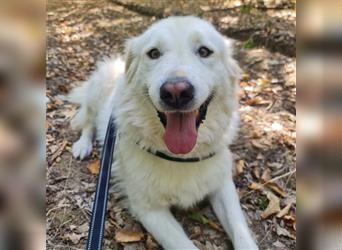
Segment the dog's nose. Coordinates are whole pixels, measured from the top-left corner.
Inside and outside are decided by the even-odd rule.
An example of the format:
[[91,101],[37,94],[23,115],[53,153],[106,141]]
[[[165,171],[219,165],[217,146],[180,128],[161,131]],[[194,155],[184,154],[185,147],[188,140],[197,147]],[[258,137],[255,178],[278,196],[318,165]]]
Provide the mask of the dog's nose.
[[160,91],[160,97],[163,102],[167,105],[173,108],[181,108],[183,107],[191,101],[194,97],[194,88],[192,84],[190,82],[183,78],[174,78],[168,80],[161,86]]

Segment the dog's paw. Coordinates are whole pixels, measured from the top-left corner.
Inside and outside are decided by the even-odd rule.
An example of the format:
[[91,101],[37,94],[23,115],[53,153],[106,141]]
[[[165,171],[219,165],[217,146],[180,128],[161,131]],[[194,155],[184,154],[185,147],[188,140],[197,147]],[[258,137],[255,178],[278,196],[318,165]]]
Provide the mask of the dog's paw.
[[92,143],[91,139],[85,138],[86,137],[81,137],[78,141],[73,144],[72,151],[73,157],[77,159],[78,157],[81,161],[83,159],[91,153],[92,149]]

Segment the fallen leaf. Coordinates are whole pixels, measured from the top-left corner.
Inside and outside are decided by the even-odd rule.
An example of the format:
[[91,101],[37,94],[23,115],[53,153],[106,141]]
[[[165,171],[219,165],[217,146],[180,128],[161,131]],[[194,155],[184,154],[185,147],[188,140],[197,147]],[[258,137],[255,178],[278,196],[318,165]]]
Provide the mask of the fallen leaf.
[[258,153],[257,158],[259,160],[263,160],[264,158],[264,156],[260,153]]
[[206,250],[206,246],[201,243],[201,242],[194,239],[192,241],[195,246],[200,250]]
[[115,240],[118,242],[122,243],[135,242],[142,240],[142,239],[144,236],[143,232],[139,229],[130,227],[126,227],[116,232],[115,236]]
[[203,11],[209,11],[210,9],[210,7],[208,6],[200,6],[200,9]]
[[122,250],[146,250],[145,246],[143,245],[146,245],[141,242],[135,242],[133,243],[126,244],[124,245]]
[[252,146],[258,149],[264,148],[264,146],[257,140],[252,140],[251,142]]
[[70,233],[63,235],[74,244],[78,244],[81,238],[84,237],[83,235],[74,233]]
[[292,239],[296,239],[296,237],[289,232],[289,231],[284,228],[280,227],[282,226],[277,225],[276,228],[277,235],[282,236],[286,236]]
[[199,242],[197,242],[201,244],[196,244],[200,250],[218,250],[222,249],[220,248],[216,245],[212,243],[209,241],[205,241],[205,245],[204,245]]
[[209,219],[208,221],[208,225],[212,227],[213,228],[218,231],[223,232],[223,231],[222,227],[213,221]]
[[243,75],[242,73],[241,80],[243,81],[247,81],[249,79],[249,75],[245,73]]
[[246,101],[246,104],[250,106],[254,106],[259,105],[269,104],[271,102],[266,100],[265,100],[260,97],[257,97],[250,99]]
[[239,174],[243,173],[245,163],[244,160],[239,160],[236,164],[235,166],[236,170],[236,175],[241,175]]
[[92,162],[87,166],[89,167],[87,167],[91,174],[97,174],[99,173],[100,165],[100,160],[97,160]]
[[253,139],[256,139],[261,138],[262,135],[257,131],[253,131],[252,136]]
[[277,249],[286,249],[286,246],[278,240],[276,242],[272,243],[272,246],[277,247]]
[[262,86],[268,85],[270,82],[270,80],[265,78],[260,78],[256,81],[257,85]]
[[269,203],[266,209],[261,213],[261,217],[264,219],[265,219],[271,215],[279,212],[280,211],[279,198],[271,192],[267,192],[267,194],[266,194],[269,201]]
[[294,216],[290,215],[286,215],[282,218],[286,221],[287,225],[292,226],[292,227],[296,232],[296,218]]
[[276,183],[274,182],[270,182],[266,184],[267,186],[268,187],[273,191],[275,192],[284,198],[287,196],[286,192]]
[[260,168],[257,166],[256,165],[253,169],[253,173],[256,178],[259,179],[260,179]]
[[267,163],[267,167],[268,165],[269,167],[278,169],[282,167],[283,165],[283,164],[275,162],[271,163]]
[[86,235],[86,234],[88,231],[89,227],[89,223],[87,222],[81,225],[71,225],[70,228],[72,231],[76,231],[78,234],[82,235]]
[[253,182],[249,187],[250,189],[255,190],[262,190],[263,189],[263,185],[262,184]]
[[148,235],[146,241],[146,249],[149,250],[158,250],[158,245],[153,239],[150,235]]
[[113,225],[118,228],[119,226],[114,219],[113,219],[109,217],[108,219],[109,223]]
[[292,203],[290,203],[284,207],[276,216],[277,218],[281,218],[285,215],[287,215],[292,205]]
[[261,177],[261,179],[264,183],[270,180],[271,180],[271,171],[268,167],[263,173]]
[[245,115],[244,117],[243,115],[243,120],[246,122],[250,121],[254,120],[252,119],[254,118],[249,115]]
[[62,154],[64,149],[66,146],[68,142],[67,141],[63,141],[58,147],[58,148],[50,158],[49,161],[50,166],[58,156],[59,157]]

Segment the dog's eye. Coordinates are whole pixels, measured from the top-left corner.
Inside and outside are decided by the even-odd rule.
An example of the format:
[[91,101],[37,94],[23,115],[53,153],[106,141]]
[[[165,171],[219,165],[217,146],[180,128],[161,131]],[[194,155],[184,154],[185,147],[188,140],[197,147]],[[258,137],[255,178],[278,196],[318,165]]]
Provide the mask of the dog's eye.
[[157,59],[161,56],[161,52],[157,49],[155,48],[152,49],[147,52],[148,57],[151,59]]
[[208,48],[204,46],[202,46],[197,50],[199,51],[197,51],[200,56],[201,57],[206,58],[210,56],[213,52],[213,51]]

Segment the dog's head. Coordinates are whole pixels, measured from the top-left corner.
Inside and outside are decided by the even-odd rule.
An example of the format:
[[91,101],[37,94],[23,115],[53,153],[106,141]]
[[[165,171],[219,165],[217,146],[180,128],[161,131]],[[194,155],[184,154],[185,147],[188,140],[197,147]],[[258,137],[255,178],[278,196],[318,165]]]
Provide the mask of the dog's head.
[[[234,98],[235,90],[234,86],[239,73],[239,67],[233,59],[231,53],[230,42],[221,36],[210,23],[194,17],[170,17],[154,24],[143,34],[128,41],[126,47],[126,84],[135,84],[135,90],[141,93],[141,99],[148,98],[152,106],[155,117],[160,122],[163,133],[162,138],[169,151],[175,154],[186,154],[192,151],[198,141],[199,133],[199,127],[207,125],[210,127],[208,122],[204,122],[209,114],[208,108],[215,102],[222,107],[216,107],[217,111],[224,111],[220,114],[212,115],[211,119],[221,119],[219,127],[228,126],[227,118],[225,124],[219,115],[224,116],[233,111],[232,100],[224,100],[224,98]],[[211,129],[218,127],[212,124]],[[208,139],[214,137],[207,134]],[[211,131],[215,134],[220,131]],[[206,133],[211,133],[209,129]],[[214,100],[219,98],[223,100]]]

